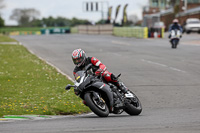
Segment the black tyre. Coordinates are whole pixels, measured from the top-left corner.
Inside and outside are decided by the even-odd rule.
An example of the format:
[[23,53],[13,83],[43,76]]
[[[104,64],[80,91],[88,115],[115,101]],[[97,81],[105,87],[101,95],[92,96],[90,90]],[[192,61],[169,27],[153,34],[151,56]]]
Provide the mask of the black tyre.
[[174,40],[170,40],[171,46],[171,48],[174,48],[174,43],[173,45],[174,41],[173,43]]
[[135,94],[131,92],[134,96],[134,99],[130,100],[132,99],[129,99],[130,102],[126,103],[126,107],[124,111],[128,114],[131,115],[139,115],[142,111],[142,106],[138,98]]
[[179,42],[180,41],[176,39],[175,41],[175,45],[174,48],[177,48],[177,46]]
[[171,46],[172,49],[176,48],[174,43],[172,43],[172,48]]
[[172,48],[177,48],[177,40],[173,39],[175,40],[172,40]]
[[177,48],[177,44],[175,44],[175,48]]
[[187,34],[190,34],[190,31],[186,31]]
[[103,103],[102,101],[100,105],[98,102],[99,101],[96,101],[93,95],[91,94],[93,93],[88,93],[90,92],[86,93],[84,96],[84,99],[87,105],[94,113],[100,117],[107,117],[109,114],[109,110],[104,100],[102,98]]

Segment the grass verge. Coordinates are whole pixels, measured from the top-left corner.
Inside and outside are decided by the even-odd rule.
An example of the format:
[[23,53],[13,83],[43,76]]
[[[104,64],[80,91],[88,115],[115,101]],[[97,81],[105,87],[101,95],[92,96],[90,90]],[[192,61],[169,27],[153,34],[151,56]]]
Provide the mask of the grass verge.
[[1,35],[0,33],[0,42],[18,42],[14,39],[12,39],[7,36]]
[[[22,32],[24,31],[29,32],[27,31],[35,32],[40,31],[40,30],[45,28],[42,27],[1,27],[0,29],[0,33],[3,33],[4,34],[17,31]],[[69,27],[46,27],[45,29],[60,28],[71,28]]]
[[3,33],[17,31],[40,31],[41,28],[39,27],[3,27],[0,29],[0,33]]
[[72,82],[67,79],[67,78],[56,71],[56,69],[50,66],[43,61],[39,59],[34,55],[30,54],[22,45],[7,45],[9,44],[4,45],[0,44],[0,118],[4,115],[23,115],[27,114],[46,115],[72,114],[78,114],[82,113],[89,112],[89,110],[86,106],[82,104],[82,100],[74,94],[73,90],[67,91],[64,89],[67,84]]

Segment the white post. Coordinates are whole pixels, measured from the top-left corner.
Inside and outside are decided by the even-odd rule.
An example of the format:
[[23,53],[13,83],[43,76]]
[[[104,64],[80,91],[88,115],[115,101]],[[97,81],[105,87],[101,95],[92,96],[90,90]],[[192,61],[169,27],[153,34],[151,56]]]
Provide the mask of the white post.
[[187,11],[187,0],[184,0],[185,11],[186,9]]

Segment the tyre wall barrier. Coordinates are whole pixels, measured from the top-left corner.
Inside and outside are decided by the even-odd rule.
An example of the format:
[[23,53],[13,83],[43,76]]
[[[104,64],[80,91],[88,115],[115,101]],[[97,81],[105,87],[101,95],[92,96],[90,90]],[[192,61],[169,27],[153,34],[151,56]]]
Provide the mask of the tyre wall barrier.
[[144,38],[148,38],[148,28],[146,27],[114,27],[113,34],[113,35],[118,36],[125,37],[129,37]]
[[70,30],[72,32],[69,32],[73,34],[74,33],[78,33],[78,27],[71,27]]
[[113,25],[80,25],[76,28],[78,28],[78,33],[83,34],[105,34],[112,35],[113,33]]
[[39,31],[13,31],[15,32],[10,32],[9,35],[41,35],[41,32]]
[[111,25],[94,25],[96,26],[88,25],[81,25],[79,26],[65,29],[61,28],[58,31],[58,28],[52,29],[42,29],[39,31],[18,31],[10,32],[9,35],[32,35],[51,34],[62,34],[71,33],[88,34],[103,34],[119,36],[123,37],[127,37],[146,38],[164,38],[164,28],[149,28],[149,29],[146,27],[114,27]]
[[70,28],[44,28],[46,29],[41,29],[41,34],[48,34],[46,35],[51,34],[63,34],[70,33]]

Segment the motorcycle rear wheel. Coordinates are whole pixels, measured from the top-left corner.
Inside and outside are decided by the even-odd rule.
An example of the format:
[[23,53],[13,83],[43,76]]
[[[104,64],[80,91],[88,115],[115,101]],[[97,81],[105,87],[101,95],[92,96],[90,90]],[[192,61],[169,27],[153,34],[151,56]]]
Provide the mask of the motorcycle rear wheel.
[[89,92],[84,95],[84,99],[87,105],[94,113],[100,117],[107,117],[109,115],[109,111],[108,107],[103,99],[104,103],[103,105],[99,105],[97,101],[95,101],[94,96],[93,97],[92,93]]
[[137,96],[132,92],[130,92],[134,95],[135,99],[133,103],[133,101],[128,103],[126,103],[126,108],[124,110],[127,114],[132,115],[139,115],[142,111],[142,106]]

